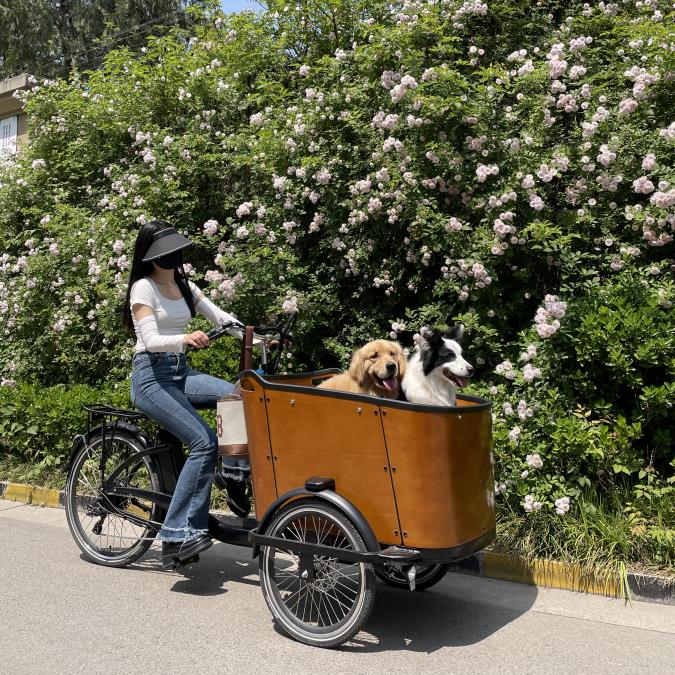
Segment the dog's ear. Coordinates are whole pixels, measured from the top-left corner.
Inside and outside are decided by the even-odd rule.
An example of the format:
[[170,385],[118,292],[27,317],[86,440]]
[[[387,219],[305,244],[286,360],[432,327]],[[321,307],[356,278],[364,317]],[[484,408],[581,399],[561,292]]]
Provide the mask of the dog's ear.
[[420,343],[425,341],[434,344],[439,343],[441,339],[442,335],[441,329],[424,326],[420,328],[419,336],[420,334]]
[[365,360],[363,357],[363,348],[360,348],[353,353],[348,372],[349,376],[363,388],[366,384],[366,375]]
[[398,377],[401,381],[404,375],[407,365],[407,360],[404,352],[401,346],[398,345],[397,355],[398,369]]
[[463,324],[459,323],[448,329],[443,333],[444,337],[459,342],[462,338],[465,332],[465,328]]
[[433,348],[437,348],[441,343],[444,336],[442,329],[434,328],[429,330],[425,336],[425,338],[429,345]]
[[433,368],[433,365],[435,361],[435,350],[427,343],[423,343],[421,350],[421,360],[424,374],[427,375],[430,373]]
[[441,336],[439,332],[434,330],[428,330],[421,341],[420,348],[420,357],[425,375],[429,374],[433,368],[436,358],[438,347],[441,340]]

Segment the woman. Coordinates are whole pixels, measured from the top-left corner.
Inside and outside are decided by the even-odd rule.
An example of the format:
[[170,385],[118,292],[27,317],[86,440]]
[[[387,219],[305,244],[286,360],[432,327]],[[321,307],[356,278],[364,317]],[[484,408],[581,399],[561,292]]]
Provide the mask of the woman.
[[[185,347],[203,348],[209,345],[209,337],[203,331],[185,332],[188,323],[198,312],[216,325],[232,321],[242,327],[236,318],[214,305],[186,276],[182,262],[182,250],[192,243],[167,222],[156,220],[143,225],[137,236],[124,311],[124,325],[137,334],[130,397],[137,408],[190,447],[190,453],[182,469],[165,519],[157,538],[162,541],[164,563],[192,561],[212,544],[208,531],[208,518],[210,491],[217,458],[217,436],[196,411],[197,408],[215,408],[217,400],[234,390],[231,383],[191,369],[186,362]],[[248,468],[235,465],[225,467],[229,501],[235,500],[240,509],[248,505],[245,487]],[[236,328],[230,333],[241,336]]]

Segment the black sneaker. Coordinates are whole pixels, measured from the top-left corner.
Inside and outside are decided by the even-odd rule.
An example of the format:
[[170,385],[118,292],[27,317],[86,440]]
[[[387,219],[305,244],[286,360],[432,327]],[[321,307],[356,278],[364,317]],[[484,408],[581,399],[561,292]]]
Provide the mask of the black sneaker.
[[201,534],[194,538],[183,542],[162,542],[162,554],[165,565],[186,564],[197,561],[199,553],[204,551],[211,547],[213,542],[211,536],[207,534]]
[[251,510],[251,501],[247,489],[248,481],[236,480],[229,478],[224,478],[226,493],[226,502],[231,511],[236,515],[242,518],[246,518],[249,514]]

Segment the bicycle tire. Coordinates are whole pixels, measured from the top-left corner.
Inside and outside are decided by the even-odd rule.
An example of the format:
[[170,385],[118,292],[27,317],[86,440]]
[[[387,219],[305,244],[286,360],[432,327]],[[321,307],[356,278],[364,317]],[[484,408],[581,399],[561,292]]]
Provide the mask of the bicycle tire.
[[[309,582],[301,575],[298,555],[272,547],[262,546],[260,560],[260,579],[263,596],[277,624],[286,635],[304,644],[332,649],[349,640],[360,631],[372,611],[375,593],[375,578],[371,563],[341,563],[332,557],[313,555],[313,577]],[[365,552],[367,548],[361,535],[348,517],[338,509],[325,503],[312,500],[301,500],[290,504],[279,511],[265,533],[273,536],[317,542],[333,541],[332,545],[340,544],[345,549]],[[309,616],[305,613],[309,598]]]
[[[134,524],[124,516],[126,512],[160,523],[165,513],[156,503],[140,501],[105,495],[101,489],[102,477],[95,477],[97,473],[110,474],[109,468],[116,466],[130,453],[139,453],[144,447],[140,440],[131,434],[121,431],[116,431],[105,436],[105,445],[101,434],[94,434],[81,448],[73,459],[67,479],[65,494],[66,517],[73,538],[87,560],[96,564],[112,567],[124,567],[136,561],[149,549],[156,534],[152,527]],[[121,477],[120,483],[159,492],[159,480],[152,462],[148,456],[143,456],[137,465],[130,467],[137,470],[133,474],[129,471]],[[83,474],[83,468],[92,476],[94,483]],[[103,463],[102,458],[104,449],[109,454]],[[95,519],[98,518],[100,531],[96,531]],[[125,537],[126,528],[132,533]],[[84,523],[82,515],[89,520]]]

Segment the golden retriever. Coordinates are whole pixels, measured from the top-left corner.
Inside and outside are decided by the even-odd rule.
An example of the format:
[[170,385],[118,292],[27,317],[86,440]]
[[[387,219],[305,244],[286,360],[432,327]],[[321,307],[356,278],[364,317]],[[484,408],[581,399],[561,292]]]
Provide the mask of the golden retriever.
[[368,343],[356,351],[352,357],[350,366],[347,372],[337,375],[321,383],[319,387],[323,388],[395,399],[399,397],[401,381],[405,372],[406,360],[403,350],[398,343],[380,339]]

